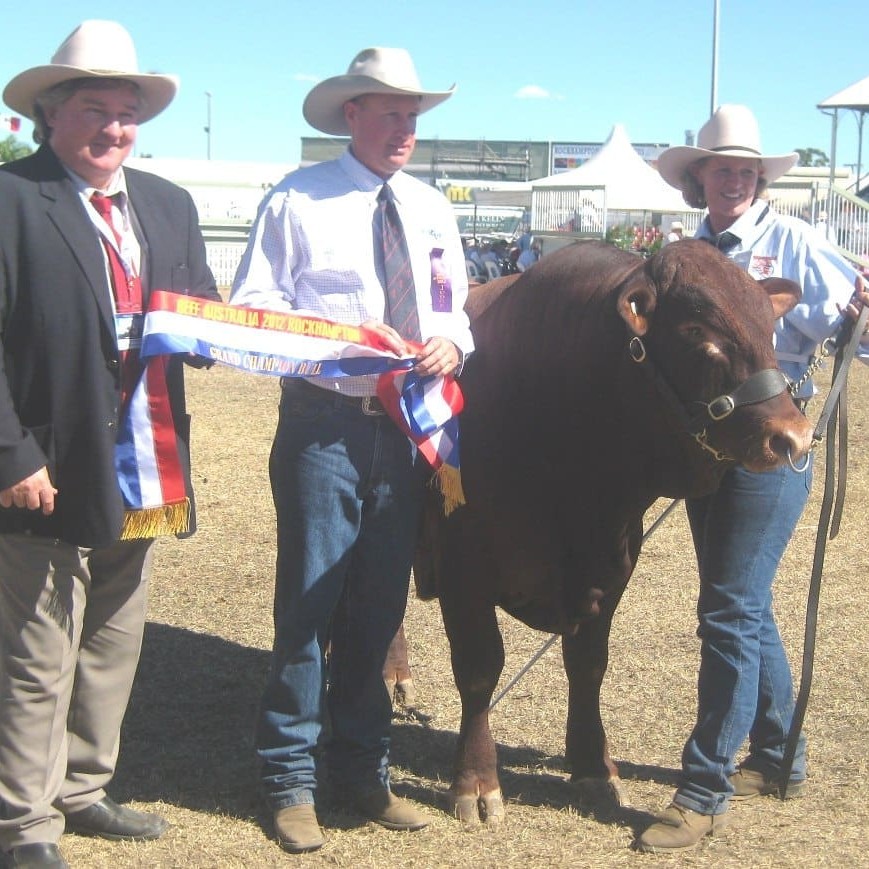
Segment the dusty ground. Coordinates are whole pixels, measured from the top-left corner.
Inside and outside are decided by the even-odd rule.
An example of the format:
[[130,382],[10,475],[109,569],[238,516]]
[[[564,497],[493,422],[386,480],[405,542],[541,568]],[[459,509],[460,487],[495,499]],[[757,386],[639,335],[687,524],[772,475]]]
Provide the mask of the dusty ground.
[[[768,797],[735,807],[732,831],[680,857],[643,856],[628,850],[634,830],[670,800],[683,742],[692,723],[698,650],[694,611],[697,583],[684,514],[680,506],[650,538],[617,617],[604,701],[608,734],[633,807],[608,816],[578,802],[562,767],[566,686],[557,644],[503,700],[492,715],[509,815],[501,829],[463,829],[441,810],[460,715],[437,605],[410,599],[407,627],[419,709],[431,719],[395,721],[393,765],[396,790],[431,807],[436,821],[416,835],[391,833],[326,808],[321,813],[329,841],[319,853],[301,857],[284,854],[273,841],[258,789],[252,741],[253,724],[271,642],[273,515],[265,467],[276,411],[277,381],[221,369],[189,374],[200,532],[188,542],[160,541],[141,668],[127,718],[113,797],[164,813],[174,826],[161,841],[144,844],[112,844],[68,835],[61,841],[64,853],[77,867],[449,867],[638,866],[840,867],[864,865],[869,820],[867,639],[869,635],[869,570],[864,529],[869,501],[869,458],[864,450],[869,424],[869,371],[855,364],[851,389],[852,418],[850,482],[844,527],[827,555],[813,691],[806,724],[810,742],[811,783],[805,798],[784,803]],[[817,473],[813,499],[787,555],[777,587],[777,610],[786,644],[798,672],[822,477]],[[506,682],[548,638],[505,617]]]

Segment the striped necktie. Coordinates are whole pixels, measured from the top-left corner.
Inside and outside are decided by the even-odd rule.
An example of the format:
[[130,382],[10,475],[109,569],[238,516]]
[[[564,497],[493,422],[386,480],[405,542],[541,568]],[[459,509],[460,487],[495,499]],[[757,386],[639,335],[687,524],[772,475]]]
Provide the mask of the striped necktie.
[[413,275],[403,228],[395,204],[392,191],[388,184],[384,183],[377,197],[378,205],[375,215],[375,239],[379,244],[377,252],[382,269],[381,273],[385,291],[386,305],[386,322],[394,327],[403,339],[420,342],[421,336]]

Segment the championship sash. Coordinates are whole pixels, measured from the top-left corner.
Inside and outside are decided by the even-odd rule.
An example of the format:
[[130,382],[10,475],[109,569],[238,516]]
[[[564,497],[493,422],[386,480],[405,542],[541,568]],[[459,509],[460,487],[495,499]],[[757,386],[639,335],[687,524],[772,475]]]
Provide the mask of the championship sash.
[[231,305],[165,291],[153,291],[143,329],[141,355],[145,358],[162,354],[191,353],[251,373],[285,377],[335,377],[372,374],[379,375],[377,393],[391,419],[412,440],[435,471],[449,509],[464,502],[458,480],[459,459],[457,414],[462,410],[462,393],[453,376],[420,377],[413,372],[414,357],[396,357],[375,331],[315,317]]

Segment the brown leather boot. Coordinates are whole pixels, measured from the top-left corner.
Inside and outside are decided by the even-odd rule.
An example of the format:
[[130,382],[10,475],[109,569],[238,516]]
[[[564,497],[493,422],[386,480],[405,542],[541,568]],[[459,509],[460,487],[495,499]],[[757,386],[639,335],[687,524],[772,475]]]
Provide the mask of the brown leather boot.
[[317,819],[314,805],[309,803],[303,803],[278,809],[274,815],[274,828],[279,843],[284,850],[293,853],[301,853],[317,850],[324,844],[325,839]]
[[406,831],[414,831],[422,829],[430,823],[431,818],[419,809],[410,801],[396,796],[388,788],[379,788],[355,795],[352,804],[353,808],[368,819],[377,823],[391,830]]
[[[731,799],[741,801],[752,799],[758,796],[779,795],[779,781],[768,778],[761,772],[747,768],[741,767],[731,776],[730,781],[734,789]],[[790,781],[787,786],[784,799],[791,799],[801,796],[805,785],[805,781]]]
[[644,831],[636,840],[635,849],[642,852],[651,853],[683,851],[692,848],[705,836],[716,836],[727,826],[730,820],[726,813],[715,815],[705,815],[672,803],[658,816],[659,820]]

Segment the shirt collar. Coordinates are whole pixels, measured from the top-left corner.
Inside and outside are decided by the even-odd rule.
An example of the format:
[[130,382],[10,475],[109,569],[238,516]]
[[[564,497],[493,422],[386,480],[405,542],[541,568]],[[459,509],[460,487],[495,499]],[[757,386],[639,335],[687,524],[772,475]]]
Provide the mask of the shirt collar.
[[396,199],[401,202],[401,192],[405,187],[409,176],[404,172],[400,170],[396,172],[386,181],[381,177],[369,169],[356,158],[355,158],[349,146],[338,159],[339,164],[358,189],[376,194],[384,183],[388,183],[392,189]]
[[[769,203],[763,199],[757,199],[732,225],[725,230],[738,238],[742,249],[750,248],[760,233],[760,229],[769,211]],[[715,233],[712,229],[707,216],[700,225],[695,237],[714,240],[722,233]]]
[[107,196],[112,196],[119,193],[122,194],[121,201],[125,204],[128,196],[124,171],[120,168],[106,189],[99,190],[88,183],[80,176],[68,167],[64,166],[65,170],[72,181],[77,191],[88,199],[96,192],[100,192]]

